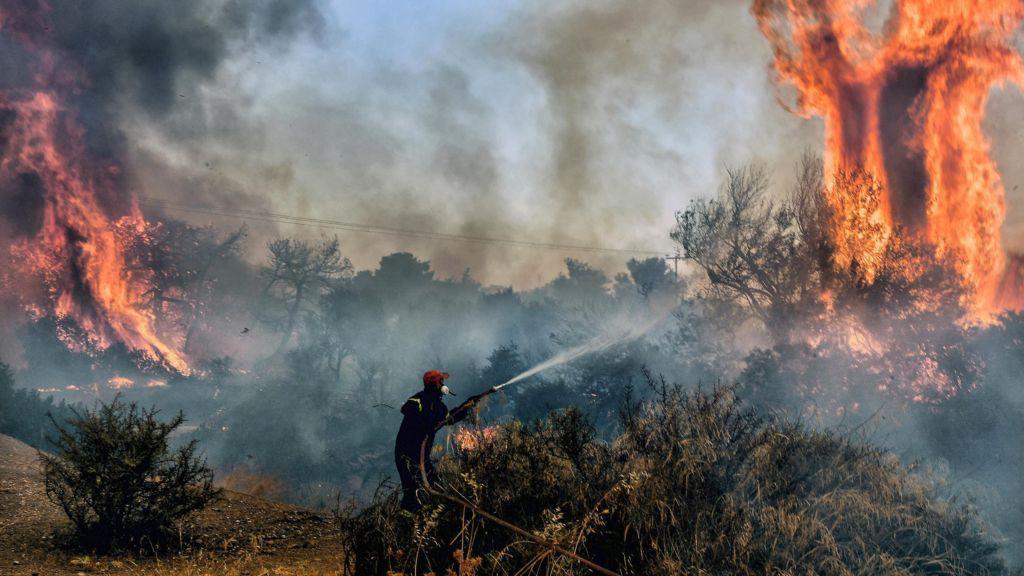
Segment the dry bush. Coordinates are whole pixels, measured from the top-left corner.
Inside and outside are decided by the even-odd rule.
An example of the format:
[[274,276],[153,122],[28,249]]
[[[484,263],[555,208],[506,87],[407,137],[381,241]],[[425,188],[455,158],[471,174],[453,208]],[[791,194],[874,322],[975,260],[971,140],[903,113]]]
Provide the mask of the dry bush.
[[277,476],[273,474],[264,473],[247,464],[238,464],[227,473],[220,477],[217,483],[220,488],[274,501],[283,501],[289,492],[287,483]]
[[[509,423],[489,444],[441,459],[439,487],[622,574],[1005,574],[996,546],[970,508],[937,497],[935,483],[879,449],[826,432],[811,431],[797,424],[769,422],[740,406],[729,388],[689,393],[661,383],[655,400],[644,404],[627,401],[620,414],[620,433],[610,444],[593,439],[593,428],[575,411],[557,413],[535,424]],[[343,519],[350,536],[349,552],[356,575],[462,572],[461,562],[471,558],[478,573],[513,574],[523,568],[545,574],[587,574],[586,569],[479,518],[471,509],[436,500],[414,519],[399,515],[395,491],[382,489],[369,507]]]

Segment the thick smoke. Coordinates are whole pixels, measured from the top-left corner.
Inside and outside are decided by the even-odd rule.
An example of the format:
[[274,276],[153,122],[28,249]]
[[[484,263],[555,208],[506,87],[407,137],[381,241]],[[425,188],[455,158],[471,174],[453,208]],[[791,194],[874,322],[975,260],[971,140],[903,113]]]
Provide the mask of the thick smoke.
[[[255,46],[281,51],[298,36],[316,35],[323,29],[324,19],[316,0],[261,0],[256,2],[196,0],[169,3],[152,0],[129,2],[110,0],[83,3],[67,2],[52,4],[5,0],[0,8],[6,22],[0,40],[4,48],[0,66],[4,89],[54,89],[61,93],[83,127],[89,149],[87,153],[98,162],[114,164],[126,172],[119,180],[121,190],[109,204],[127,201],[127,187],[136,192],[161,193],[139,185],[152,180],[149,171],[163,172],[172,194],[188,189],[210,190],[201,181],[166,167],[168,160],[140,152],[136,134],[124,131],[137,118],[158,124],[175,138],[186,139],[243,122],[236,116],[244,113],[244,106],[222,106],[211,116],[202,96],[209,85],[215,83],[225,64]],[[245,195],[237,184],[218,182],[216,195],[221,203],[232,203],[232,195]],[[37,78],[47,57],[53,58],[55,70],[52,78]],[[21,206],[17,190],[4,192],[5,205]],[[123,213],[124,206],[106,206],[112,214]],[[259,202],[251,196],[243,199]]]
[[[191,193],[192,182],[226,182],[256,195],[278,212],[445,233],[663,251],[672,249],[664,234],[673,213],[691,197],[713,188],[720,165],[756,158],[790,164],[806,143],[818,140],[813,126],[791,120],[776,106],[764,68],[770,53],[758,39],[746,3],[667,3],[536,4],[507,10],[490,22],[468,13],[456,13],[447,25],[414,30],[364,24],[356,30],[342,30],[327,20],[317,45],[298,42],[291,51],[268,58],[259,53],[238,55],[192,105],[204,107],[213,126],[192,138],[179,137],[153,122],[133,122],[131,130],[147,156],[170,160],[179,172],[193,174],[187,185],[174,184],[175,194],[209,207],[226,202],[215,193]],[[341,232],[346,251],[357,265],[370,266],[385,252],[411,249],[431,260],[441,275],[459,277],[467,266],[485,283],[536,287],[557,271],[565,254],[502,246]],[[576,253],[610,270],[620,269],[630,255]],[[240,103],[245,113],[224,126],[223,102]],[[317,230],[281,228],[280,233],[316,236]],[[150,189],[170,186],[146,171]],[[404,16],[401,7],[390,8],[389,20]],[[255,231],[253,248],[267,238]],[[347,14],[333,15],[344,24]]]
[[78,69],[85,80],[78,95],[83,107],[83,119],[99,128],[116,126],[126,106],[158,116],[165,116],[181,108],[181,102],[196,98],[203,84],[212,81],[226,60],[257,44],[284,43],[300,34],[315,33],[323,28],[323,18],[316,0],[283,1],[279,0],[240,1],[188,0],[171,3],[149,0],[130,2],[102,0],[88,3],[59,3],[52,8],[37,41],[53,48],[59,57]]
[[[40,230],[45,193],[71,197],[79,192],[57,191],[57,186],[88,186],[90,191],[82,193],[112,220],[131,213],[140,182],[140,168],[157,171],[168,163],[162,158],[146,166],[133,161],[139,142],[126,129],[134,117],[168,126],[179,138],[209,131],[215,124],[186,103],[200,101],[204,88],[214,82],[227,61],[255,45],[278,51],[301,33],[317,34],[324,21],[314,2],[223,2],[192,0],[177,3],[109,1],[53,4],[12,0],[0,3],[0,33],[3,110],[0,114],[0,131],[10,131],[1,144],[16,142],[25,122],[32,122],[33,129],[43,126],[21,102],[39,93],[59,111],[52,145],[61,149],[56,154],[74,157],[76,165],[62,167],[74,173],[68,184],[56,184],[15,156],[24,152],[11,143],[2,153],[15,159],[7,164],[25,172],[6,178],[0,191],[2,264],[8,271],[9,240],[34,235]],[[15,286],[21,279],[5,277],[5,298],[28,295],[30,288]],[[221,186],[217,196],[227,202],[238,187]],[[168,182],[181,181],[188,176],[167,168]],[[11,357],[10,334],[5,331],[0,347]],[[229,114],[216,120],[220,125],[231,122]]]

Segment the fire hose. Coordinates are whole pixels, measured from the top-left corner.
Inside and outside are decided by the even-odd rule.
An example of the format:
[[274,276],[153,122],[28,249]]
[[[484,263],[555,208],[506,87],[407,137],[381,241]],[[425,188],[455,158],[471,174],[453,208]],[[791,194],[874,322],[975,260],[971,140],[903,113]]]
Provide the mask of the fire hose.
[[[421,442],[419,462],[418,462],[424,490],[431,495],[445,499],[473,510],[478,515],[521,536],[530,540],[547,549],[577,562],[597,573],[607,576],[622,576],[617,573],[601,566],[563,547],[552,541],[532,533],[512,523],[481,509],[464,498],[439,491],[430,484],[425,465],[426,460],[429,456],[427,446],[428,436]],[[481,394],[470,398],[453,411],[468,410],[481,399],[499,390],[503,386],[495,386]],[[454,423],[450,416],[435,427],[435,433],[445,426]]]

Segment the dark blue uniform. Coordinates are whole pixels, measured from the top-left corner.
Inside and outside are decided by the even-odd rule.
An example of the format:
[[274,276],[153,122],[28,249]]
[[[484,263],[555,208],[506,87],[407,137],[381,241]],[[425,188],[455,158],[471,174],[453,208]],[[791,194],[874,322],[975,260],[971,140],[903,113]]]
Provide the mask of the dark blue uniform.
[[417,510],[420,506],[415,493],[421,486],[422,480],[419,468],[421,446],[426,438],[426,452],[424,456],[424,464],[429,480],[434,478],[434,469],[429,455],[432,448],[436,431],[449,415],[448,407],[443,403],[441,391],[433,387],[428,387],[411,397],[403,404],[401,411],[404,417],[397,436],[395,446],[395,455],[396,463],[403,488],[402,507],[407,510]]

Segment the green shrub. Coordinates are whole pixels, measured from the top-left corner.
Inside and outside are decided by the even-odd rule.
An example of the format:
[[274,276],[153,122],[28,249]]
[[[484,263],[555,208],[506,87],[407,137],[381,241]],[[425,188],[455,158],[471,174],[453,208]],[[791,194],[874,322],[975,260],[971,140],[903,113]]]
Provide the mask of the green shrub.
[[101,403],[96,410],[77,414],[65,425],[57,425],[58,435],[52,442],[55,448],[54,455],[41,454],[46,493],[50,500],[61,507],[73,524],[74,534],[81,543],[98,548],[132,546],[146,538],[156,542],[179,519],[202,508],[218,496],[218,491],[212,486],[213,473],[196,454],[195,440],[173,451],[169,447],[169,436],[185,421],[181,413],[163,423],[157,419],[158,411],[141,409],[134,403],[126,404],[116,397],[110,404]]
[[[626,402],[620,416],[620,433],[610,444],[593,439],[592,428],[575,413],[558,413],[532,425],[514,423],[504,426],[494,440],[476,449],[447,455],[439,464],[438,488],[464,497],[479,507],[623,574],[1005,574],[996,545],[970,508],[937,497],[937,483],[883,451],[833,434],[765,420],[741,406],[728,388],[690,393],[663,385],[656,400],[645,404]],[[369,507],[345,520],[351,531],[350,553],[357,575],[377,575],[466,570],[466,561],[479,562],[479,574],[512,574],[529,565],[535,572],[561,575],[589,573],[585,568],[480,518],[472,509],[437,499],[413,520],[399,515],[395,493],[383,490]]]

